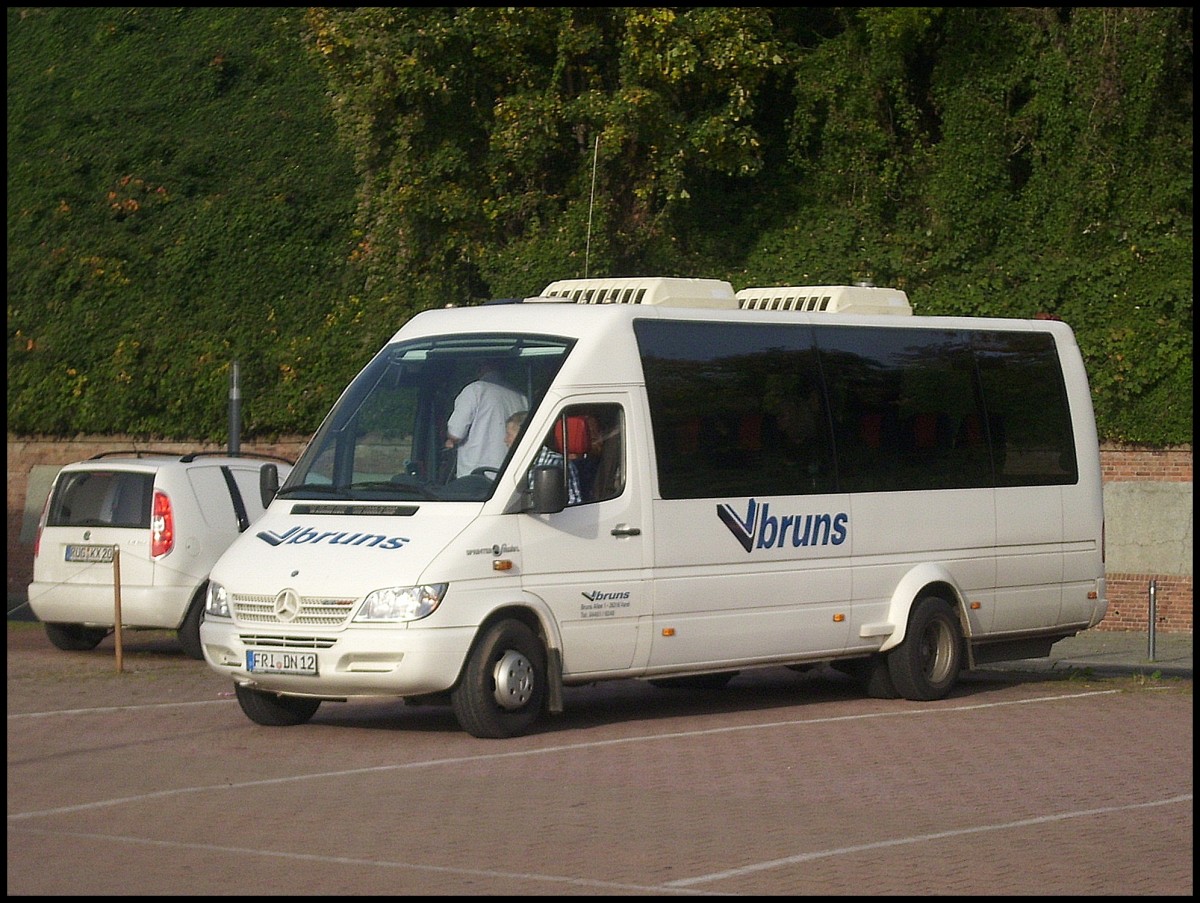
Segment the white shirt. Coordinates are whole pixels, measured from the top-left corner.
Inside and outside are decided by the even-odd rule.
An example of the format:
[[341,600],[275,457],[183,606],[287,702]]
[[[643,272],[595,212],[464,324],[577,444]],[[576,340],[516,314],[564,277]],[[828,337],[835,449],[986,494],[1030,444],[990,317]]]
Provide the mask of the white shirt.
[[460,440],[457,446],[457,477],[466,476],[479,467],[498,467],[503,461],[508,450],[505,440],[507,419],[516,412],[529,409],[527,399],[515,390],[491,381],[486,377],[469,384],[459,393],[447,425],[449,436]]

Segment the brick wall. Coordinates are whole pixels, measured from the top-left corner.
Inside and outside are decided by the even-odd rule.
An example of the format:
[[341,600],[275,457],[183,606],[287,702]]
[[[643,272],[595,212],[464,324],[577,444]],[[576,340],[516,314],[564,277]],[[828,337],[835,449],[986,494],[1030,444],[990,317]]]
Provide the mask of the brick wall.
[[[20,540],[28,476],[33,465],[59,466],[88,458],[98,452],[134,448],[156,448],[182,453],[199,450],[218,451],[221,445],[196,445],[184,442],[144,442],[121,437],[81,437],[73,439],[8,438],[7,555],[8,597],[23,596],[32,577],[32,546]],[[1120,631],[1148,629],[1148,590],[1151,580],[1156,581],[1156,629],[1165,633],[1192,632],[1193,586],[1191,575],[1107,574],[1108,579],[1109,611],[1098,629]],[[1155,450],[1112,445],[1101,449],[1101,465],[1104,482],[1192,482],[1192,449],[1188,447]],[[307,438],[287,438],[269,442],[242,442],[242,451],[278,455],[293,459],[297,458]]]
[[1156,630],[1163,633],[1190,633],[1192,629],[1192,578],[1188,576],[1169,576],[1146,574],[1118,574],[1108,573],[1106,578],[1109,603],[1107,614],[1098,629],[1118,631],[1135,630],[1144,631],[1148,629],[1150,584],[1154,581]]
[[1107,444],[1101,448],[1101,462],[1102,478],[1104,482],[1192,482],[1192,447],[1178,447],[1156,450]]
[[[1193,576],[1117,573],[1107,575],[1108,611],[1098,629],[1120,631],[1149,629],[1149,590],[1151,581],[1155,582],[1155,602],[1156,630],[1166,633],[1191,633],[1193,626]],[[1103,482],[1193,482],[1192,450],[1189,446],[1154,450],[1116,445],[1104,445],[1100,451]]]

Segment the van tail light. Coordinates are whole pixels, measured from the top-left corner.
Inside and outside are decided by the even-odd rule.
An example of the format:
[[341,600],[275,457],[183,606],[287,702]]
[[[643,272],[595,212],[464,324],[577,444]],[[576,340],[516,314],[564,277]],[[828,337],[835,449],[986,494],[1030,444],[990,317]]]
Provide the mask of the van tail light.
[[168,496],[163,492],[155,490],[153,500],[153,513],[151,523],[151,557],[158,558],[170,552],[174,548],[175,537],[172,506]]

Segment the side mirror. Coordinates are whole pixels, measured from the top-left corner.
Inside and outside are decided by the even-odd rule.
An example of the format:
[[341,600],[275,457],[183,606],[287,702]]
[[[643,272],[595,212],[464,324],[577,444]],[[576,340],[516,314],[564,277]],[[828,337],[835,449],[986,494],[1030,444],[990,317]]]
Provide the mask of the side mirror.
[[267,508],[278,492],[279,486],[279,476],[277,466],[273,463],[266,463],[260,467],[259,489],[263,510]]
[[541,514],[552,514],[563,510],[567,505],[568,499],[564,468],[560,465],[536,466],[533,471],[531,511]]

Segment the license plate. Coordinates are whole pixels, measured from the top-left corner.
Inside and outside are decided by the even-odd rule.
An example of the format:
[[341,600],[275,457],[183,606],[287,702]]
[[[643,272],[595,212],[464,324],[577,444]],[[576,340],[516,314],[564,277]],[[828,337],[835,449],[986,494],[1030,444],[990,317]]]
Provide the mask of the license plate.
[[317,654],[307,653],[255,650],[248,650],[246,654],[247,658],[247,670],[254,673],[296,674],[314,676],[318,675],[317,664]]
[[110,545],[90,545],[70,544],[65,547],[65,560],[69,562],[96,563],[111,563],[113,559],[114,547]]

